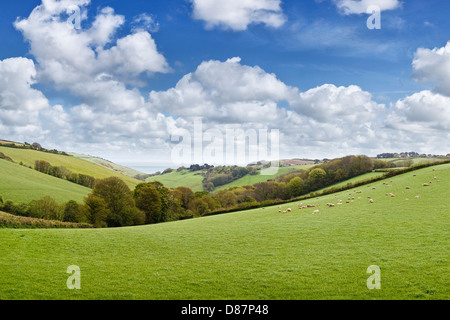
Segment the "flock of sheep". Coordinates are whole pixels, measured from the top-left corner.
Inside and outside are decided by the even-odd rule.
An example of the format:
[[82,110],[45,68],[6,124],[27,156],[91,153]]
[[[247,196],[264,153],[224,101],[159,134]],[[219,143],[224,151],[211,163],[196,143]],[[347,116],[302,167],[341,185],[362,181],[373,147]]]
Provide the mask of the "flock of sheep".
[[[350,203],[355,201],[355,194],[361,194],[364,192],[361,190],[356,190],[352,193],[348,193],[349,196],[345,203],[349,204]],[[311,208],[320,207],[320,204],[315,205],[313,204],[306,204],[300,203],[297,208],[301,210]],[[332,208],[338,206],[343,205],[343,200],[337,200],[337,204],[331,203],[327,203],[326,206]],[[278,207],[278,212],[285,214],[292,211],[291,207],[283,211],[281,206]],[[423,187],[427,187],[431,185],[434,181],[430,181],[422,184]],[[367,196],[369,203],[374,203],[375,201],[371,196]],[[394,193],[390,192],[385,194],[385,196],[396,197]],[[441,181],[435,175],[433,179],[437,184]],[[312,213],[314,215],[318,214],[320,211],[319,209],[315,209]],[[382,183],[387,187],[392,187],[392,185],[385,182]],[[422,196],[418,195],[414,197],[419,200]],[[405,189],[410,190],[411,188],[410,186],[406,186]],[[359,195],[358,200],[360,200],[363,198]],[[372,190],[376,190],[376,187],[372,187]],[[414,177],[418,176],[415,173],[413,176]],[[395,182],[392,180],[390,180],[390,183]],[[366,187],[370,188],[370,184]],[[404,200],[409,200],[408,198]],[[432,170],[435,171],[435,169]],[[337,197],[337,195],[334,196]]]

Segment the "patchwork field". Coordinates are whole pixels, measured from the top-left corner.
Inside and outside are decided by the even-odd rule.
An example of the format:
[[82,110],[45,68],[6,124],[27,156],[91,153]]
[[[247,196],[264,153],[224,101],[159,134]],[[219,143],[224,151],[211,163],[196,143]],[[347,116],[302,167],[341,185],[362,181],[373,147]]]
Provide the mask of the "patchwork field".
[[[267,208],[162,224],[129,228],[84,230],[60,229],[19,230],[7,229],[0,230],[0,299],[250,299],[450,299],[450,270],[449,265],[450,235],[450,220],[447,200],[450,194],[450,164],[426,168],[362,187],[302,202],[302,206],[309,204],[316,207],[299,210],[297,203]],[[72,265],[79,266],[81,271],[81,290],[68,290],[66,284],[68,277],[67,268]],[[367,289],[367,267],[378,265],[381,271],[381,290]],[[289,208],[293,210],[285,214],[279,212]],[[326,203],[333,203],[336,207],[328,207]],[[313,210],[320,210],[313,216]],[[342,199],[342,205],[336,205]]]

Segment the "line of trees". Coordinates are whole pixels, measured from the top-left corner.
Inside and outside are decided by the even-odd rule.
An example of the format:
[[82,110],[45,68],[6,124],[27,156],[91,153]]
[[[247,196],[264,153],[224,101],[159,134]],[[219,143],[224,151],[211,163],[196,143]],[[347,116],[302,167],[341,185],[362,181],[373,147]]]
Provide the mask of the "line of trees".
[[72,182],[92,189],[94,187],[96,179],[93,177],[88,175],[77,173],[72,173],[70,170],[63,166],[53,166],[48,162],[44,160],[35,160],[35,170],[39,171],[39,172],[53,176],[58,178],[67,180]]
[[4,147],[20,149],[29,149],[43,152],[48,153],[57,154],[66,156],[70,156],[70,155],[63,151],[59,151],[55,149],[47,149],[43,147],[39,143],[35,142],[31,144],[27,143],[29,142],[24,142],[24,144],[17,144],[13,142],[9,142],[11,143],[2,143],[1,146]]

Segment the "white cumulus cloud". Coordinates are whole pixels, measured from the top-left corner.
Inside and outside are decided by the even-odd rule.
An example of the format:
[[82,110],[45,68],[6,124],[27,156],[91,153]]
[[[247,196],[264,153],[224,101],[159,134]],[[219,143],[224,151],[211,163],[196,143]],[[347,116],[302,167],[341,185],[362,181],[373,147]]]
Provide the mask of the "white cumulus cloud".
[[450,40],[444,47],[431,49],[420,48],[416,51],[412,65],[413,67],[413,72],[415,79],[422,82],[433,83],[435,86],[435,91],[446,96],[450,97]]
[[277,28],[281,26],[286,22],[286,18],[282,11],[280,0],[191,0],[193,8],[193,17],[198,20],[202,20],[206,22],[206,27],[209,29],[216,27],[238,31],[246,30],[250,24],[257,24],[261,23],[267,26]]

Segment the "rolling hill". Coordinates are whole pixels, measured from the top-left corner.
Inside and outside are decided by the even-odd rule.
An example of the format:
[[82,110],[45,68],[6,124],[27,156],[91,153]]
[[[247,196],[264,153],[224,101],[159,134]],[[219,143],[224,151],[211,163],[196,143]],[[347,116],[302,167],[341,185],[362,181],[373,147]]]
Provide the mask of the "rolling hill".
[[[113,299],[176,300],[180,299],[291,300],[328,299],[370,300],[374,299],[411,300],[439,299],[446,300],[450,299],[449,239],[450,221],[447,201],[450,188],[450,164],[421,169],[365,186],[305,201],[301,205],[310,204],[315,208],[298,209],[299,203],[294,203],[246,211],[162,224],[127,228],[82,230],[20,230],[6,229],[0,230],[0,268],[0,299]],[[81,290],[68,290],[66,286],[68,266],[77,265],[81,270]],[[379,265],[381,272],[381,290],[369,290],[367,286],[368,266]],[[290,207],[292,211],[285,214],[279,212]],[[328,207],[326,203],[333,203],[336,207]],[[421,184],[432,181],[426,188]],[[319,214],[311,214],[318,209]],[[339,199],[343,204],[337,205]]]
[[37,160],[44,160],[55,166],[63,166],[75,173],[79,173],[92,176],[99,180],[113,176],[121,178],[132,190],[138,184],[143,182],[115,171],[88,161],[71,156],[65,156],[57,154],[47,153],[34,150],[26,149],[12,148],[0,146],[0,151],[11,158],[17,163],[22,163],[27,166],[34,168],[35,162]]
[[49,195],[58,202],[61,203],[73,200],[80,202],[91,192],[91,189],[75,184],[71,182],[53,177],[23,166],[0,159],[0,194],[4,200],[11,200],[17,203],[27,203],[32,200],[39,199],[45,196]]

